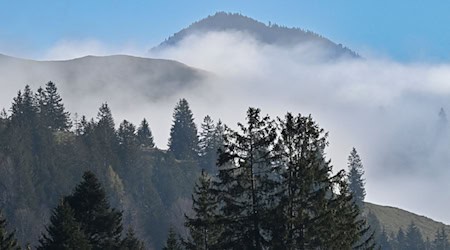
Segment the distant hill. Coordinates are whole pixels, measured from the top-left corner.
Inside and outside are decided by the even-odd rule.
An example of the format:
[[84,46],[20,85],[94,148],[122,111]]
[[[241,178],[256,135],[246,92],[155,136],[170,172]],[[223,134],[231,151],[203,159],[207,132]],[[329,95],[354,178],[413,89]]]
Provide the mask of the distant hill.
[[340,44],[337,44],[313,32],[303,30],[299,28],[291,28],[280,26],[276,24],[268,25],[240,14],[236,14],[221,12],[215,14],[192,24],[188,27],[174,34],[159,45],[156,50],[171,46],[177,45],[181,41],[189,35],[198,34],[209,32],[228,31],[238,31],[247,33],[251,35],[257,40],[263,43],[284,46],[292,46],[309,43],[319,46],[327,51],[328,55],[332,58],[343,57],[359,57],[356,53]]
[[420,230],[425,241],[427,237],[432,241],[435,237],[436,231],[444,226],[446,230],[446,232],[450,232],[450,226],[445,224],[441,222],[438,222],[424,216],[415,214],[405,210],[393,207],[387,206],[378,205],[366,202],[365,205],[366,211],[367,213],[372,212],[378,219],[382,227],[384,227],[388,235],[392,233],[396,234],[401,227],[404,230],[413,222]]
[[[88,56],[71,60],[57,61],[38,61],[15,58],[0,54],[0,86],[2,90],[0,98],[9,101],[21,89],[27,84],[35,88],[44,84],[49,81],[55,82],[60,89],[67,102],[72,106],[86,104],[91,104],[95,101],[124,100],[122,104],[134,100],[139,100],[155,101],[175,95],[184,90],[199,87],[202,81],[209,73],[172,60],[152,59],[124,55],[102,56]],[[1,107],[9,107],[9,104],[1,103]]]

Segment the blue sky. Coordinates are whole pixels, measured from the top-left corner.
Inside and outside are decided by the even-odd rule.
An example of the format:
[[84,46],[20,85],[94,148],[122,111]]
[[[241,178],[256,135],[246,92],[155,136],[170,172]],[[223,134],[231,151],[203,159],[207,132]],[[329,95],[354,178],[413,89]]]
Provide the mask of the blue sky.
[[235,0],[219,1],[215,0],[205,1],[151,1],[137,0],[133,1],[115,0],[76,1],[56,0],[25,1],[21,0],[14,1],[0,0],[0,53],[29,57],[38,57],[61,41],[77,41],[91,39],[116,47],[126,44],[131,44],[141,47],[151,47],[157,44],[175,32],[187,26],[191,23],[217,11],[238,12],[266,23],[270,22],[288,26],[311,30],[361,53],[390,57],[400,61],[424,61],[441,62],[450,60],[450,34],[447,27],[450,22],[450,1],[388,1],[384,0],[370,1],[347,0],[343,1],[305,1],[293,0],[277,1]]

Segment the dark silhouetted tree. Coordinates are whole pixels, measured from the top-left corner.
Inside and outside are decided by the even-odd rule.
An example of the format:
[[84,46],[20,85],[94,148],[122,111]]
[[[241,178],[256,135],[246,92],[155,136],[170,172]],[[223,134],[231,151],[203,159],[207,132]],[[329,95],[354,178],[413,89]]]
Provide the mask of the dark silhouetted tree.
[[144,118],[139,127],[137,131],[137,138],[140,145],[140,146],[150,148],[154,148],[155,146],[153,137],[148,123],[146,119]]
[[425,248],[425,246],[422,235],[420,231],[414,223],[412,222],[408,227],[406,233],[405,241],[405,245],[406,249],[411,250],[421,250]]
[[144,250],[145,248],[144,243],[138,239],[135,235],[134,230],[131,228],[129,228],[125,237],[122,241],[121,244],[121,250]]
[[274,145],[274,141],[277,135],[274,122],[267,116],[261,118],[259,109],[249,108],[247,112],[247,124],[238,124],[240,131],[236,132],[230,130],[226,133],[223,150],[219,156],[219,171],[218,178],[214,185],[219,194],[221,219],[223,228],[219,238],[220,248],[261,249],[267,245],[269,240],[269,230],[265,224],[269,222],[269,212],[271,207],[267,197],[274,193],[276,182],[273,177],[273,169],[271,163],[274,157],[271,150]]
[[52,215],[50,219],[50,225],[46,229],[47,233],[42,235],[41,239],[39,241],[40,245],[36,248],[39,250],[60,250],[64,249],[71,250],[87,250],[91,249],[89,242],[81,229],[80,224],[75,220],[73,211],[70,206],[66,204],[62,201],[54,210]]
[[73,210],[75,219],[79,222],[93,249],[108,249],[115,248],[120,246],[120,239],[122,231],[122,213],[110,208],[109,202],[107,201],[105,192],[101,186],[99,181],[93,173],[88,171],[83,174],[83,181],[75,188],[74,193],[64,198]]
[[165,250],[182,250],[182,248],[179,242],[177,235],[172,227],[170,227],[168,234],[166,243],[164,248],[162,249]]
[[197,250],[217,249],[219,231],[219,227],[216,218],[217,211],[218,207],[217,202],[217,198],[212,191],[212,186],[211,177],[206,174],[203,170],[194,188],[194,194],[192,198],[193,202],[193,217],[185,216],[185,225],[189,231],[189,237],[185,243],[186,249]]
[[181,99],[177,104],[174,111],[173,118],[173,124],[171,128],[170,136],[169,141],[169,151],[172,152],[177,159],[192,160],[197,160],[198,156],[198,138],[196,124],[195,126],[193,115],[188,103],[185,99]]
[[38,91],[38,100],[41,118],[42,118],[43,124],[46,127],[53,130],[66,130],[70,128],[70,114],[66,111],[62,102],[62,99],[58,93],[56,85],[51,81],[46,84],[45,89],[39,88]]

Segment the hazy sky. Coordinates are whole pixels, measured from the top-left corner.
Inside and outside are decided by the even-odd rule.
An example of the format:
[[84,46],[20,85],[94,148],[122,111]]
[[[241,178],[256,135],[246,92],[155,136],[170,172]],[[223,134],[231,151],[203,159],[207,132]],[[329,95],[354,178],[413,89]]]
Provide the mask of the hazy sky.
[[271,22],[293,27],[298,27],[314,31],[336,42],[341,43],[364,55],[374,53],[403,61],[425,60],[430,61],[450,61],[450,33],[445,30],[450,21],[449,11],[450,1],[433,1],[407,0],[390,1],[386,0],[372,1],[349,0],[343,1],[304,1],[300,0],[266,1],[262,0],[192,1],[179,0],[167,1],[149,1],[139,0],[133,1],[111,0],[81,1],[51,1],[47,0],[33,1],[16,1],[0,0],[0,53],[39,59],[45,57],[47,50],[65,41],[89,41],[93,40],[105,43],[112,47],[137,47],[148,48],[157,44],[175,32],[195,21],[219,11],[238,12],[266,23]]

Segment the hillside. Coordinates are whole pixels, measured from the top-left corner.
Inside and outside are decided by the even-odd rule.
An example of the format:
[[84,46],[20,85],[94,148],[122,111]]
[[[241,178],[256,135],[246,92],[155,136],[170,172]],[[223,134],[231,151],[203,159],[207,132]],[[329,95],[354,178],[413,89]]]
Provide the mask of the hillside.
[[384,206],[366,202],[366,212],[369,213],[370,212],[376,215],[380,223],[385,229],[388,234],[394,233],[396,234],[401,227],[404,231],[412,221],[420,230],[425,240],[428,237],[431,240],[435,238],[436,231],[444,226],[448,233],[450,230],[450,226],[433,220],[427,217],[420,215],[415,214],[405,210],[393,207],[388,206]]
[[154,101],[170,98],[187,89],[194,89],[201,86],[203,80],[209,73],[193,68],[181,63],[170,60],[143,58],[125,55],[103,56],[88,56],[80,58],[62,61],[38,61],[21,59],[0,55],[0,86],[3,90],[0,94],[0,106],[9,108],[9,101],[25,83],[34,88],[44,84],[49,81],[53,81],[59,86],[67,104],[79,112],[84,110],[80,107],[97,105],[101,102],[114,100],[116,106],[126,106],[131,100]]
[[326,50],[330,58],[349,57],[359,57],[356,53],[340,44],[337,44],[328,39],[310,31],[306,31],[298,28],[290,28],[273,24],[268,25],[240,14],[235,14],[219,12],[192,24],[188,27],[174,34],[159,45],[156,49],[161,49],[170,46],[175,46],[187,36],[210,32],[233,31],[248,33],[261,43],[283,46],[294,46],[302,44],[312,44]]

